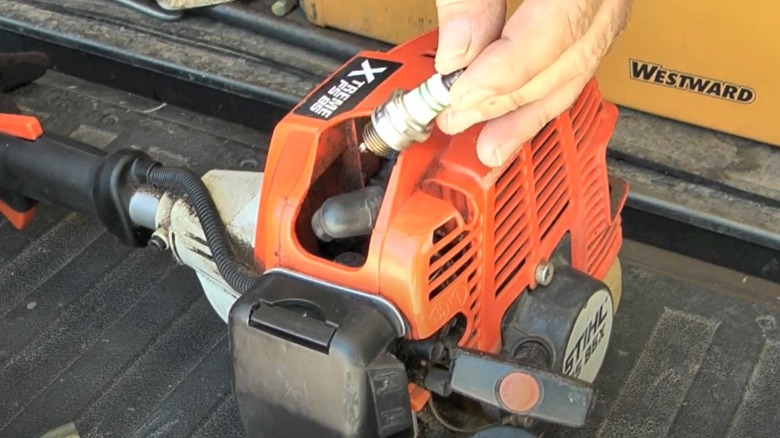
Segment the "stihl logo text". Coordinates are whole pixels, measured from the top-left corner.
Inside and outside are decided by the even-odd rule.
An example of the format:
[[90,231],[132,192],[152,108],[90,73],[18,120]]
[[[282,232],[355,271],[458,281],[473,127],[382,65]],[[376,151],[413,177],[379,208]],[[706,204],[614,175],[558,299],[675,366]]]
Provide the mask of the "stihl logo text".
[[565,359],[564,364],[564,372],[569,375],[579,379],[583,366],[588,363],[592,355],[596,350],[602,340],[606,338],[605,328],[608,314],[607,303],[603,303],[600,307],[598,311],[588,323],[587,328],[583,331],[574,347]]
[[756,98],[756,91],[746,86],[687,73],[665,68],[661,65],[630,59],[629,64],[629,73],[632,80],[668,87],[743,104],[751,104]]

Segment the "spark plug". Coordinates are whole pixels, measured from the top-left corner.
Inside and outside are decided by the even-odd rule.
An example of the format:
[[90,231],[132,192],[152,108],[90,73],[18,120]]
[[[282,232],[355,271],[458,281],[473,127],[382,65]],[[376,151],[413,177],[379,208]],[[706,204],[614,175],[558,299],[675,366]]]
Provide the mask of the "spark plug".
[[450,104],[450,90],[452,85],[462,73],[462,69],[446,75],[435,74],[416,88],[408,92],[401,90],[395,91],[385,103],[376,108],[372,114],[371,119],[364,129],[363,136],[363,141],[360,145],[360,152],[369,151],[379,156],[388,157],[394,152],[400,152],[405,150],[413,144],[422,142],[428,139],[431,133],[434,119]]

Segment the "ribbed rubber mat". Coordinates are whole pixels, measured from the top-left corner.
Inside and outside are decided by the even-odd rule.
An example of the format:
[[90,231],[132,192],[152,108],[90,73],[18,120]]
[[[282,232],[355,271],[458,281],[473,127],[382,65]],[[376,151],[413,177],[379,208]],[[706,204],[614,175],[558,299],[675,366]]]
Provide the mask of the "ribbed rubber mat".
[[[74,420],[83,437],[239,437],[243,434],[231,392],[226,328],[209,306],[191,270],[175,265],[167,254],[155,256],[146,251],[124,248],[93,219],[44,206],[30,230],[20,234],[3,222],[0,231],[0,437],[32,437],[52,427]],[[774,437],[780,424],[777,395],[780,388],[780,287],[628,243],[624,252],[624,292],[607,363],[598,382],[600,393],[592,421],[585,429],[549,431],[544,437]],[[267,136],[53,73],[18,94],[20,106],[40,116],[49,131],[71,136],[111,151],[123,147],[139,147],[170,164],[184,164],[200,172],[214,167],[241,168],[262,166]]]
[[780,401],[780,325],[780,285],[763,281],[627,241],[623,251],[624,273],[624,291],[605,367],[597,382],[600,392],[591,424],[583,430],[552,434],[548,436],[621,438],[690,437],[776,437],[780,419],[776,414]]

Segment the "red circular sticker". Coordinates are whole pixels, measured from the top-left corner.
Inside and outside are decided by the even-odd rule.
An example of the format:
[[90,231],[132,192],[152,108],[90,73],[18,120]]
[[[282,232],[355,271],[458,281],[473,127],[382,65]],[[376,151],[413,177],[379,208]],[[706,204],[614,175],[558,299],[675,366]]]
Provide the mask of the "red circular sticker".
[[515,372],[506,376],[501,382],[499,386],[499,397],[505,407],[515,412],[526,412],[532,409],[540,401],[541,391],[539,383],[534,377],[528,374],[520,372]]

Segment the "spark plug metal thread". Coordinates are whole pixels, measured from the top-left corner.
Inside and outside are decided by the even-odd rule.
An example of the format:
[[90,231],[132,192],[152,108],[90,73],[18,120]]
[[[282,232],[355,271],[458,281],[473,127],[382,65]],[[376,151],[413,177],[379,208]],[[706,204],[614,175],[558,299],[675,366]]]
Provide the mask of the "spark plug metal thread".
[[379,156],[387,157],[392,151],[400,152],[406,149],[414,143],[419,143],[427,140],[431,133],[434,119],[450,104],[450,96],[449,91],[452,85],[462,73],[463,69],[444,76],[436,73],[416,88],[408,92],[401,90],[396,90],[385,103],[376,108],[371,117],[371,121],[365,126],[363,134],[363,141],[360,146],[361,152],[369,151]]

